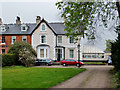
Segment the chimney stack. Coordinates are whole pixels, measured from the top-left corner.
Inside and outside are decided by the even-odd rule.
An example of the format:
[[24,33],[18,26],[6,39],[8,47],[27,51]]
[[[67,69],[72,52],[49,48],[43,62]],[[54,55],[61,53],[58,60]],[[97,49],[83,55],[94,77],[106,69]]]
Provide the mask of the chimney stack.
[[17,25],[21,24],[20,17],[17,16],[16,22],[16,26]]
[[39,24],[41,20],[41,17],[39,16],[37,16],[36,20],[36,24]]
[[2,23],[2,19],[0,17],[0,26]]

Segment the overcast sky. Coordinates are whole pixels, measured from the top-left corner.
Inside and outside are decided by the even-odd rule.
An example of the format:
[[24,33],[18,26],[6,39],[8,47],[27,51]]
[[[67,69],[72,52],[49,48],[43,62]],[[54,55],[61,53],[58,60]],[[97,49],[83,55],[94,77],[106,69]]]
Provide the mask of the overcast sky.
[[31,1],[25,0],[26,1],[22,0],[9,0],[12,2],[8,2],[8,0],[4,0],[0,2],[0,16],[2,19],[4,24],[5,23],[15,23],[16,19],[16,16],[20,16],[22,24],[23,23],[31,23],[31,22],[35,23],[36,17],[37,16],[41,16],[41,17],[46,19],[49,22],[62,21],[61,17],[60,19],[60,14],[59,14],[60,12],[55,5],[55,3],[58,1],[56,0],[30,0]]

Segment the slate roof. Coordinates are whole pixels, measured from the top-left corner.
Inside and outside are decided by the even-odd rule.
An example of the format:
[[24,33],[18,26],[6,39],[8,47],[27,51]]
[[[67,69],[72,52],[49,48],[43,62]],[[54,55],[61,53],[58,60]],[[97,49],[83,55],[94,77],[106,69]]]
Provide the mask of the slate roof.
[[12,34],[16,35],[20,35],[24,34],[25,35],[29,35],[33,33],[35,29],[39,26],[41,22],[45,22],[53,31],[55,34],[65,34],[65,30],[64,32],[65,27],[63,23],[57,23],[59,22],[53,23],[49,23],[43,19],[42,21],[41,19],[41,21],[37,26],[36,23],[34,23],[24,24],[28,26],[28,30],[26,31],[21,31],[21,25],[23,24],[18,25],[14,24],[6,24],[4,25],[8,28],[7,29],[5,32],[1,32],[1,31],[0,29],[0,34],[3,33],[1,34],[8,35],[12,35],[10,34],[14,35]]
[[[23,34],[27,35],[31,34],[34,29],[36,25],[37,24],[25,24],[28,26],[28,30],[26,31],[21,31],[21,25],[11,24],[6,24],[4,25],[8,28],[7,29],[4,33],[3,31],[2,34],[8,35],[12,34],[19,35]],[[0,32],[1,33],[1,29]]]
[[49,23],[49,24],[53,29],[56,34],[65,34],[67,32],[63,30],[66,28],[65,27],[63,23]]

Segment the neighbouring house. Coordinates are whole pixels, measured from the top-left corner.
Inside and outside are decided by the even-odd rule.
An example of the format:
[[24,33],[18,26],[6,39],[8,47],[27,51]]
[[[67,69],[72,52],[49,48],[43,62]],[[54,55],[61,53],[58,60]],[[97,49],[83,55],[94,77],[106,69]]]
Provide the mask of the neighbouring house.
[[[57,22],[53,23],[49,23],[44,19],[42,19],[42,21],[40,16],[37,16],[36,21],[36,23],[21,23],[20,18],[21,17],[17,17],[16,22],[16,24],[2,24],[1,19],[0,20],[0,29],[1,33],[0,38],[0,48],[1,54],[5,53],[6,55],[9,45],[10,45],[17,41],[24,41],[30,43],[35,50],[36,50],[37,54],[37,58],[41,59],[46,58],[50,58],[54,60],[61,60],[69,58],[72,59],[78,60],[79,55],[78,54],[78,43],[74,44],[74,41],[72,37],[71,36],[69,37],[65,36],[65,33],[67,32],[64,31],[65,27],[63,23]],[[101,51],[95,47],[93,48],[87,46],[86,48],[84,45],[83,50],[80,51],[80,55],[81,59],[82,57],[84,58],[80,60],[102,60],[106,57],[103,55],[105,55],[103,51]],[[80,41],[81,46],[82,48],[82,45]],[[82,54],[83,51],[83,56]]]
[[86,45],[86,47],[84,44],[83,49],[83,61],[102,61],[102,62],[106,61],[105,58],[106,58],[105,53],[105,52],[94,46],[90,46]]
[[19,41],[23,41],[27,42],[31,44],[31,34],[33,30],[36,25],[37,24],[23,24],[25,23],[21,24],[20,18],[18,17],[17,16],[16,23],[17,24],[2,24],[1,22],[0,29],[0,53],[2,54],[6,54],[9,47],[9,46],[15,42]]

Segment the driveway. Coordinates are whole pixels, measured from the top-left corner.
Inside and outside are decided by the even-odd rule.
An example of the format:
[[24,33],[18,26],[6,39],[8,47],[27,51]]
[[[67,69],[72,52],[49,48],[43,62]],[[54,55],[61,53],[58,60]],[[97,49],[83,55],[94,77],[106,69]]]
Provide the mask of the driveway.
[[113,68],[113,66],[103,65],[84,65],[86,66],[82,66],[82,68],[86,68],[87,70],[79,74],[68,80],[65,80],[67,81],[61,83],[57,85],[52,87],[53,88],[111,88],[111,83],[110,79],[111,75],[110,76],[109,70]]

